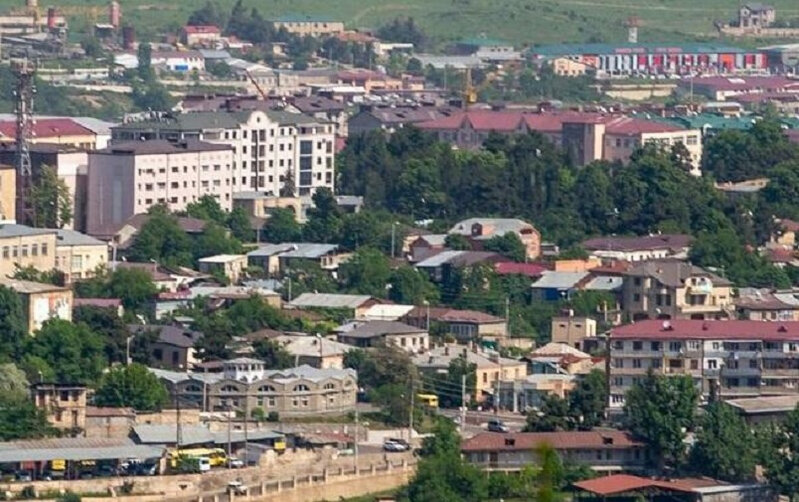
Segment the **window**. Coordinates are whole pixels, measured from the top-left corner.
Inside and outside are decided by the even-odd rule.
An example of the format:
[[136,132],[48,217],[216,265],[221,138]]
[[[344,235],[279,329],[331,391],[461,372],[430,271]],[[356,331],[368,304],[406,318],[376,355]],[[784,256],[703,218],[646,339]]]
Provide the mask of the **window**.
[[643,367],[642,366],[641,359],[633,359],[633,368],[639,369]]
[[616,350],[622,350],[623,348],[623,341],[619,340],[613,342],[613,349]]
[[701,350],[700,349],[701,345],[699,341],[688,341],[687,344],[688,350],[695,351]]
[[238,392],[238,390],[235,386],[231,385],[224,385],[220,390],[220,392],[225,393],[233,393]]
[[21,248],[21,256],[23,257],[27,257],[28,255],[28,246],[26,245],[22,245]]
[[682,343],[680,342],[669,342],[669,351],[674,352],[678,352],[682,350]]
[[694,359],[690,360],[690,369],[693,370],[697,370],[698,368],[698,360]]
[[2,251],[2,256],[4,259],[8,259],[9,257],[10,251],[8,246],[3,246]]
[[636,293],[633,296],[633,301],[636,302],[640,302],[641,296],[640,294]]
[[310,392],[310,390],[308,386],[304,384],[298,384],[300,385],[296,385],[293,389],[294,392]]
[[614,386],[623,386],[623,378],[621,377],[614,377]]
[[749,368],[753,369],[757,369],[759,367],[758,362],[756,359],[750,359],[749,362]]
[[635,351],[639,351],[643,349],[643,342],[639,341],[634,341],[633,344],[633,350]]
[[713,359],[709,359],[708,362],[708,369],[717,369],[718,365],[717,364],[717,360]]
[[654,351],[660,351],[661,349],[660,342],[651,342],[651,350]]

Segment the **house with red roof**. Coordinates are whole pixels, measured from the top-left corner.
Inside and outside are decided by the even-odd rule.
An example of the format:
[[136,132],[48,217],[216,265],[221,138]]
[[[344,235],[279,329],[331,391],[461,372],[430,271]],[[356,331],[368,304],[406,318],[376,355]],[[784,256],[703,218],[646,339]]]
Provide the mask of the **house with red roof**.
[[410,325],[420,327],[425,327],[435,324],[443,327],[444,331],[455,337],[458,341],[465,342],[483,339],[495,340],[507,337],[507,324],[506,319],[482,312],[471,310],[464,310],[442,307],[426,307],[418,306],[408,312],[401,320]]
[[[626,474],[615,474],[577,482],[572,485],[578,494],[585,494],[603,500],[631,500],[645,497],[650,500],[666,499],[677,502],[705,502],[722,500],[733,501],[755,500],[765,502],[776,502],[779,497],[775,490],[768,485],[755,483],[749,484],[732,484],[709,478],[652,479]],[[583,495],[578,495],[580,501]]]
[[683,375],[692,377],[706,398],[713,388],[720,398],[797,394],[797,378],[799,367],[799,321],[709,320],[647,320],[612,328],[610,339],[610,408],[621,408],[624,403],[624,396],[633,384],[649,371],[664,375]]
[[[32,133],[31,143],[36,144],[46,143],[84,149],[93,149],[97,147],[97,133],[70,118],[37,118],[34,122]],[[14,120],[0,121],[0,142],[6,143],[15,141],[16,133],[16,124]]]
[[221,36],[221,32],[220,28],[214,25],[187,25],[182,28],[181,33],[181,41],[186,45],[190,47],[208,44],[212,44],[220,40]]
[[461,447],[462,453],[467,461],[485,470],[513,472],[538,463],[537,449],[545,445],[553,448],[564,462],[586,465],[599,472],[639,471],[645,467],[646,460],[645,445],[635,440],[626,432],[613,429],[596,429],[591,431],[520,433],[499,433],[487,432],[478,434],[464,441]]

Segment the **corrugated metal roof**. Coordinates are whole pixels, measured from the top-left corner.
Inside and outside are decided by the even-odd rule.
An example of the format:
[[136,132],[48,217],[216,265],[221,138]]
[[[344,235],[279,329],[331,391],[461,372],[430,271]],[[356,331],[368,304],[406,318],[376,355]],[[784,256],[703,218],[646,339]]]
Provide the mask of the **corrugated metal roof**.
[[161,457],[164,451],[163,447],[139,445],[128,439],[69,438],[57,438],[59,439],[28,440],[0,443],[0,463],[47,461],[56,459],[73,460],[97,460],[135,458],[147,459]]
[[416,268],[433,268],[438,267],[448,262],[453,259],[466,253],[466,251],[451,250],[447,250],[436,254],[416,264]]
[[560,289],[572,288],[580,281],[590,274],[587,272],[568,272],[546,271],[539,280],[533,283],[532,288],[539,289],[551,288]]
[[623,283],[623,278],[611,276],[597,276],[589,281],[585,286],[584,289],[588,290],[609,291],[613,291],[622,287]]
[[28,226],[10,223],[0,224],[0,238],[28,236],[40,235],[56,233],[56,230],[52,229],[33,228]]
[[278,255],[282,258],[301,258],[314,259],[328,254],[334,252],[338,249],[338,246],[333,244],[327,244],[308,243],[304,244],[297,244],[295,250],[294,248]]
[[288,304],[291,306],[299,308],[307,307],[314,308],[357,308],[369,301],[372,297],[368,295],[328,294],[318,293],[304,293]]
[[65,229],[57,229],[57,237],[56,246],[102,246],[107,247],[107,243],[73,230]]
[[[133,432],[140,444],[176,444],[177,440],[177,428],[175,424],[142,424],[133,427]],[[211,443],[215,442],[215,436],[206,426],[200,425],[188,425],[181,426],[181,446]]]

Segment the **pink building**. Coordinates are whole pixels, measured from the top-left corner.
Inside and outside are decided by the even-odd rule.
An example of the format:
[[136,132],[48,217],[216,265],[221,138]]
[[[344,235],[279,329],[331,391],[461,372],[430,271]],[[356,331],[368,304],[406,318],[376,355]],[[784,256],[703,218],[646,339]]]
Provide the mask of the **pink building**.
[[117,227],[135,214],[144,213],[153,205],[164,204],[172,211],[184,210],[188,204],[205,195],[212,195],[226,211],[231,209],[233,151],[231,146],[188,140],[174,143],[163,140],[143,141],[121,143],[89,153],[87,192],[88,205],[87,214],[87,233],[96,233],[110,227]]

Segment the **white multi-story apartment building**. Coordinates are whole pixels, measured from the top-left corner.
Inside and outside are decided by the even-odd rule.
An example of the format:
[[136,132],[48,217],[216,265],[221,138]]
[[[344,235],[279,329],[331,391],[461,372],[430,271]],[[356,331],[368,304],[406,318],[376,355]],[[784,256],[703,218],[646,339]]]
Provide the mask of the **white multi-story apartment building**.
[[157,140],[117,143],[105,149],[89,152],[87,191],[87,231],[91,234],[101,233],[122,224],[135,214],[145,213],[151,207],[157,204],[163,204],[173,211],[184,210],[188,204],[206,195],[212,195],[223,209],[230,210],[232,203],[233,152],[232,147],[190,139],[177,142]]
[[336,125],[303,114],[269,110],[245,110],[247,111],[193,112],[147,121],[126,123],[112,129],[112,141],[136,141],[144,139],[161,139],[172,141],[195,139],[217,144],[230,145],[233,149],[233,176],[231,181],[234,192],[255,190],[278,195],[289,179],[294,186],[296,196],[311,195],[320,187],[334,188],[334,162]]
[[614,328],[609,339],[610,369],[610,408],[623,407],[625,393],[651,370],[657,374],[670,375],[690,375],[704,396],[708,396],[714,387],[719,397],[733,397],[792,394],[799,393],[799,321],[769,322],[742,320],[646,320]]

